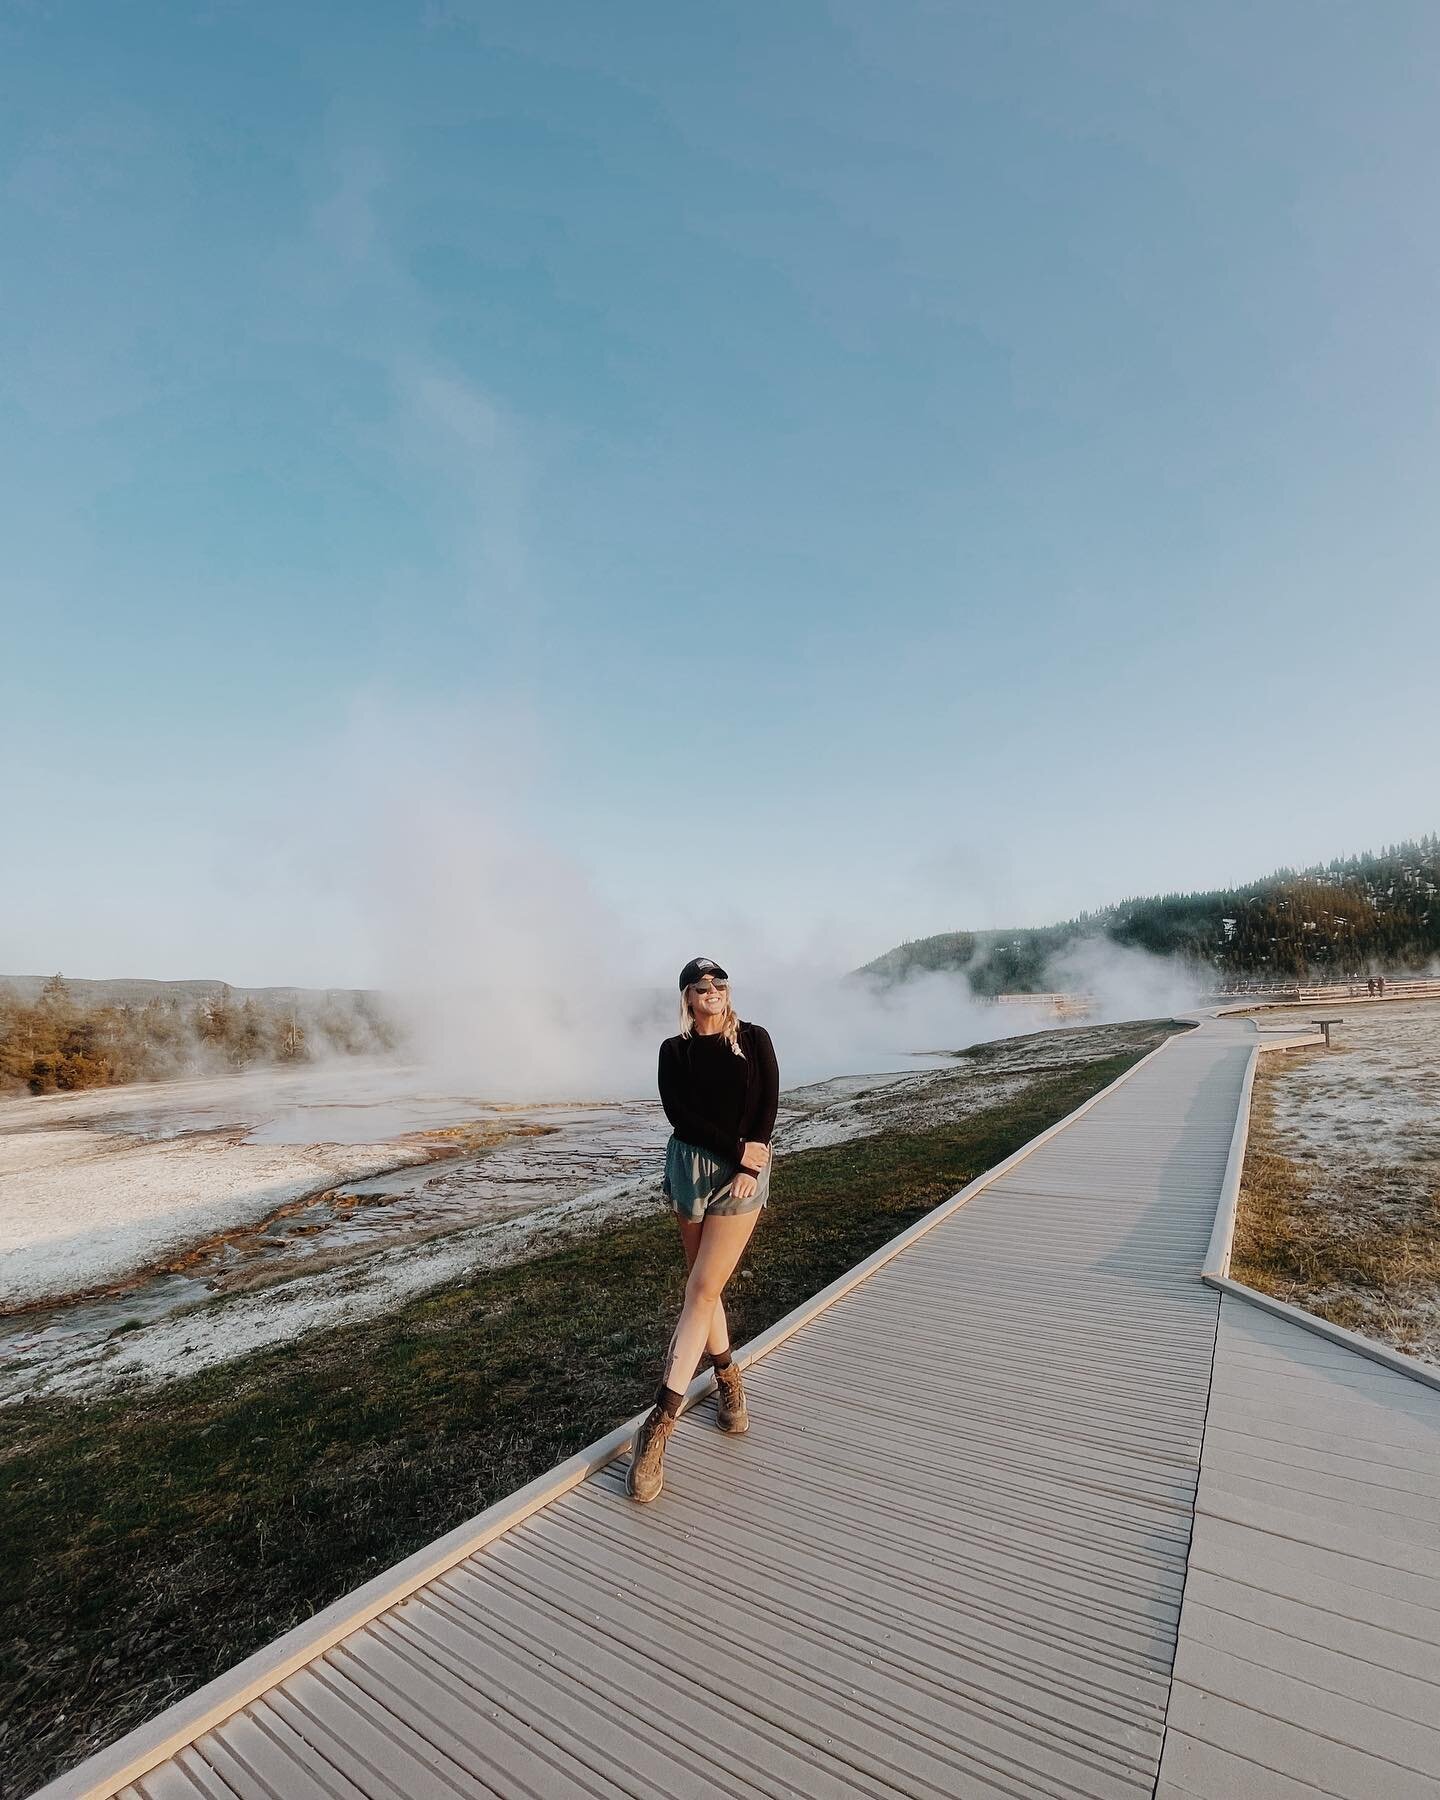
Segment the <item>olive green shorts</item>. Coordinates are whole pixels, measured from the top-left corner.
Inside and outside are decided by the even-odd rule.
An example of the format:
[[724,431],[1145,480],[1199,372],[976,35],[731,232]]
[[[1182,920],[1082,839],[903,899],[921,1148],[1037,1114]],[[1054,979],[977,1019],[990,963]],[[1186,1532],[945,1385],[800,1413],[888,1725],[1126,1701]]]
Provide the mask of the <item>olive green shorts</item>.
[[768,1201],[770,1160],[757,1178],[756,1193],[746,1200],[737,1200],[730,1189],[740,1170],[736,1162],[723,1159],[702,1148],[690,1144],[672,1135],[668,1143],[662,1189],[680,1217],[690,1222],[699,1222],[707,1216],[741,1215],[760,1210]]

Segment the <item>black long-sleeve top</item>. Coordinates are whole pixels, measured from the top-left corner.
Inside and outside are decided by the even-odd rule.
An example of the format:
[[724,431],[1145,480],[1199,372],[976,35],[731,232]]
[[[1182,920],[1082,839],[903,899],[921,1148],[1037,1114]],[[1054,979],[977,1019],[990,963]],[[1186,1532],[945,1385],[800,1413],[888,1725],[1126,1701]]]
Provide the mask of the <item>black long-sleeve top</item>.
[[722,1034],[677,1036],[665,1040],[660,1049],[658,1075],[661,1103],[676,1136],[730,1162],[740,1163],[745,1141],[769,1144],[773,1132],[779,1093],[778,1065],[770,1036],[763,1027],[742,1020],[737,1037],[744,1057],[736,1057]]

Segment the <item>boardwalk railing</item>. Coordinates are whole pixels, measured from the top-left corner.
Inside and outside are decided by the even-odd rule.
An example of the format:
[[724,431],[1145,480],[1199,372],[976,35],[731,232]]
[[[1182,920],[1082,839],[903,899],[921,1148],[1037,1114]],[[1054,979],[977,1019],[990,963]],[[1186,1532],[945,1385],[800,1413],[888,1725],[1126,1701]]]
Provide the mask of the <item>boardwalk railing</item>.
[[1385,977],[1383,994],[1372,993],[1368,988],[1366,978],[1346,978],[1318,984],[1246,983],[1218,992],[1215,998],[1225,1001],[1249,999],[1258,1005],[1286,1003],[1329,1002],[1341,1000],[1440,998],[1440,980],[1420,978],[1395,980]]

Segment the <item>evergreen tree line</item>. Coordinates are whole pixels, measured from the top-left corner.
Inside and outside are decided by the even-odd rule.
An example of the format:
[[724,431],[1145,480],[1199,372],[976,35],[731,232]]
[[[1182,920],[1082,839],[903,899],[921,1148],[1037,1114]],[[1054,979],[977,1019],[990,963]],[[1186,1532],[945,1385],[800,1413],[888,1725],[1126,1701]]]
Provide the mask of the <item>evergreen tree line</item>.
[[1376,852],[1342,859],[1301,871],[1285,869],[1247,887],[1139,898],[1053,926],[1004,932],[955,932],[907,942],[867,965],[864,971],[892,981],[922,970],[964,970],[974,992],[1045,992],[1056,984],[1055,961],[1078,941],[1096,938],[1183,960],[1220,983],[1228,979],[1317,981],[1418,974],[1440,965],[1440,838],[1433,834]]
[[36,1094],[241,1069],[255,1065],[305,1062],[320,1054],[358,1054],[393,1051],[399,1044],[396,1029],[368,996],[327,1000],[313,1008],[278,1007],[250,996],[238,1003],[229,986],[222,986],[189,1008],[174,998],[154,997],[141,1004],[88,1004],[77,1000],[61,974],[48,979],[35,1002],[26,1002],[12,989],[0,985],[0,1085],[23,1085]]

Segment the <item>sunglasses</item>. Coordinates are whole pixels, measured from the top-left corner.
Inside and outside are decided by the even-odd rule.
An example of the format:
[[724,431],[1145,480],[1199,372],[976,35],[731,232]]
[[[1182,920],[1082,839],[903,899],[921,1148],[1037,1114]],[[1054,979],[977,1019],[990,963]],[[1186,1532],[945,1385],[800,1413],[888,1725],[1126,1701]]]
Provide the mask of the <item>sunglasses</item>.
[[729,983],[707,980],[692,984],[692,991],[699,993],[722,992],[726,991]]

